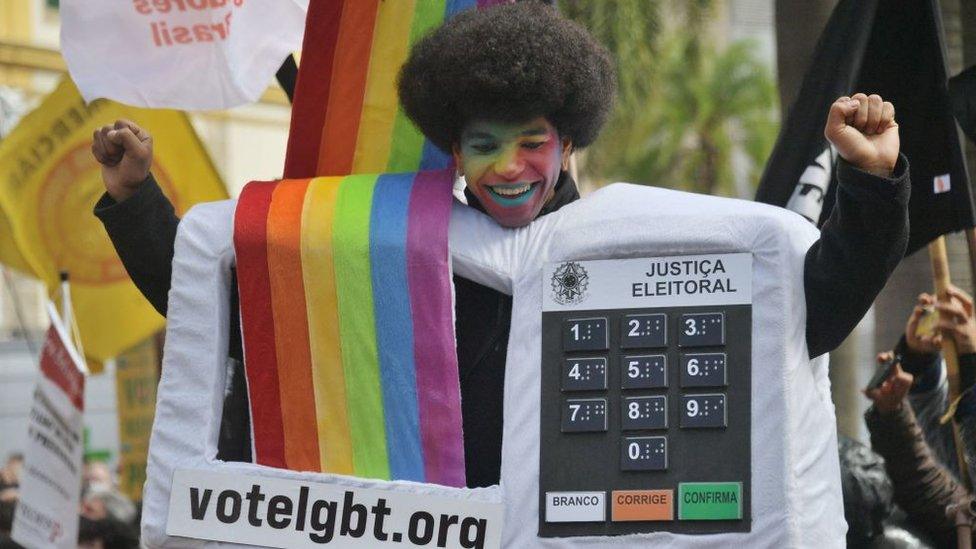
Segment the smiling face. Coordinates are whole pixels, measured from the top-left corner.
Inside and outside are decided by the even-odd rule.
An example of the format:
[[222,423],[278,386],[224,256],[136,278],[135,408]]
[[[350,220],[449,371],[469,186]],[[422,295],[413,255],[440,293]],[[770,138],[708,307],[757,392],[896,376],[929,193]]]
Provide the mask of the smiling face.
[[561,170],[565,168],[571,145],[568,139],[560,140],[555,127],[542,116],[525,123],[505,123],[489,121],[472,121],[461,132],[460,143],[454,145],[455,160],[466,180],[468,187],[492,217],[500,224],[507,227],[517,227],[527,225],[537,216],[545,203],[551,198]]

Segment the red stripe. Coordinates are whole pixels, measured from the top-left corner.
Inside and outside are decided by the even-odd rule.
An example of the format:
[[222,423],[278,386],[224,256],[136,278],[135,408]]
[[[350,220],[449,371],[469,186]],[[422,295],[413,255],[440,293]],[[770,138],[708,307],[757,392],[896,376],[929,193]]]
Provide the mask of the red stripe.
[[283,178],[303,178],[315,176],[321,139],[332,83],[332,69],[344,0],[311,0],[308,9],[301,59],[301,65],[297,78]]
[[378,0],[358,0],[344,4],[335,56],[329,101],[319,144],[319,159],[315,176],[346,175],[351,173],[363,104],[375,22],[378,10]]
[[285,468],[284,436],[277,367],[276,345],[266,242],[268,216],[272,195],[277,182],[251,182],[243,189],[236,208],[234,241],[236,254],[245,363],[249,392],[255,461],[260,464],[281,468]]

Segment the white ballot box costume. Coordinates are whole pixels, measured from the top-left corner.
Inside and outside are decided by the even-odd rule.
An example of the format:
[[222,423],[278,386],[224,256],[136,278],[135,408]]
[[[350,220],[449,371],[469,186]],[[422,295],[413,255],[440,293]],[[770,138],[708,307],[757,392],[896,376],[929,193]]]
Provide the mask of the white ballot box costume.
[[[625,184],[613,184],[519,229],[505,229],[483,214],[458,202],[454,207],[449,231],[454,274],[513,295],[513,313],[506,368],[501,477],[499,486],[480,489],[459,489],[408,482],[392,482],[314,473],[302,473],[214,460],[224,391],[233,242],[233,201],[196,206],[182,221],[177,238],[164,362],[151,444],[143,519],[143,540],[149,547],[232,546],[228,541],[283,546],[313,546],[306,533],[285,529],[249,534],[245,518],[234,524],[194,521],[191,517],[187,478],[232,479],[222,474],[242,475],[240,492],[249,489],[253,478],[290,481],[391,494],[436,510],[445,502],[490,519],[484,546],[529,547],[843,547],[846,533],[837,454],[834,410],[830,398],[826,356],[810,360],[805,337],[804,256],[819,232],[799,215],[768,205]],[[751,266],[751,410],[747,531],[706,534],[657,532],[653,522],[645,522],[647,533],[541,538],[540,487],[540,420],[543,301],[552,288],[542,273],[554,263],[744,253]],[[331,543],[344,547],[385,547],[369,537],[348,539],[336,537]]]

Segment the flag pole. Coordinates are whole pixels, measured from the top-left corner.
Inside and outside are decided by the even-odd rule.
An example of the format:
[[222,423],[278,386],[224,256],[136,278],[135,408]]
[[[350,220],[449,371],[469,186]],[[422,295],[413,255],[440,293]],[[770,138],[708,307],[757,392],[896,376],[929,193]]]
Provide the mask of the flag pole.
[[74,346],[77,351],[86,375],[90,373],[88,370],[83,346],[78,325],[73,310],[71,298],[69,279],[69,273],[61,270],[60,275],[61,284],[60,288],[62,300],[62,320],[65,328],[68,332],[68,336],[73,342]]
[[964,230],[966,237],[968,251],[970,263],[970,272],[972,280],[972,294],[976,296],[976,227],[971,227]]
[[[958,354],[954,340],[950,337],[943,337],[942,353],[946,363],[950,407],[950,412],[943,416],[942,421],[952,421],[954,442],[960,477],[968,491],[972,489],[959,427],[952,417],[952,411],[960,394],[960,384]],[[940,236],[928,245],[935,289],[939,301],[949,301],[948,289],[951,283],[945,240],[945,236]]]

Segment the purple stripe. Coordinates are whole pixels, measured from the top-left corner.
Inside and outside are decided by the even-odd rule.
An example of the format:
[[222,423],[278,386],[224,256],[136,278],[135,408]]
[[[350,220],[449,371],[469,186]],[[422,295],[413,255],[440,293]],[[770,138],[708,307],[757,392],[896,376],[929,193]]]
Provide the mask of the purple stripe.
[[449,270],[448,229],[452,202],[453,171],[418,172],[410,198],[407,245],[408,273],[414,334],[423,335],[414,339],[414,350],[418,403],[427,482],[456,487],[465,487],[465,477],[459,377],[454,335],[452,292]]

